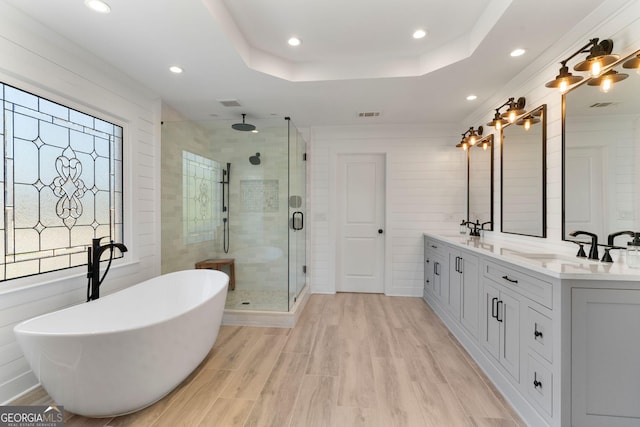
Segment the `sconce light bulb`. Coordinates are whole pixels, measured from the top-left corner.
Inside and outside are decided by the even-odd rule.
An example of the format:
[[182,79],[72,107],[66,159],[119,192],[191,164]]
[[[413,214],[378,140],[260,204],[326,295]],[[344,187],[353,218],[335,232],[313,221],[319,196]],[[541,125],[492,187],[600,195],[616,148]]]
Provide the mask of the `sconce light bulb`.
[[483,150],[486,151],[488,147],[488,146],[487,142],[483,142],[482,147]]
[[468,146],[468,145],[465,141],[462,146],[463,150],[467,150]]
[[608,93],[610,90],[612,86],[612,82],[611,79],[606,77],[607,78],[603,78],[600,87],[600,91],[603,93]]
[[567,79],[562,79],[560,83],[559,88],[560,93],[564,93],[566,92],[568,88],[568,84],[566,80]]
[[469,138],[469,144],[473,146],[476,143],[476,139],[475,135],[471,135]]
[[598,77],[600,74],[602,70],[602,65],[600,61],[598,60],[594,60],[591,65],[590,72],[591,77]]
[[508,118],[510,123],[513,123],[515,120],[516,116],[516,112],[513,110],[512,109],[509,113]]
[[495,125],[496,130],[500,130],[502,126],[502,122],[501,121],[497,121]]
[[531,126],[531,121],[530,119],[526,119],[524,122],[524,128],[525,130],[529,130]]

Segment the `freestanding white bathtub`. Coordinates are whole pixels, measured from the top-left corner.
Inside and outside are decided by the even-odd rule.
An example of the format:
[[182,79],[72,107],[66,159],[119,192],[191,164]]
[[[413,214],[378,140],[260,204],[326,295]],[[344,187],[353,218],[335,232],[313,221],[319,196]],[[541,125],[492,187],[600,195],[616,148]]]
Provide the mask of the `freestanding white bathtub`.
[[202,269],[181,271],[157,277],[93,301],[37,317],[18,324],[14,329],[18,341],[37,378],[55,402],[71,412],[90,417],[105,417],[130,413],[151,405],[171,391],[195,369],[210,351],[217,337],[222,320],[229,277],[222,272]]

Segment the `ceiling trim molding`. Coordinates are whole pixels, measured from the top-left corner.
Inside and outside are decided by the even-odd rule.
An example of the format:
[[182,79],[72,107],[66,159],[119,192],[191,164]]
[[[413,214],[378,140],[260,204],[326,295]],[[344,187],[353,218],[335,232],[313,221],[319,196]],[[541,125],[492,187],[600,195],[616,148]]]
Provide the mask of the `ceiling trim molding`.
[[234,18],[222,0],[202,0],[211,15],[218,23],[236,51],[248,67],[254,70],[293,82],[301,82],[400,77],[415,77],[425,75],[470,57],[501,18],[514,0],[491,0],[486,8],[468,32],[458,38],[420,55],[406,57],[360,58],[349,60],[338,60],[293,62],[256,48],[250,44],[239,28]]

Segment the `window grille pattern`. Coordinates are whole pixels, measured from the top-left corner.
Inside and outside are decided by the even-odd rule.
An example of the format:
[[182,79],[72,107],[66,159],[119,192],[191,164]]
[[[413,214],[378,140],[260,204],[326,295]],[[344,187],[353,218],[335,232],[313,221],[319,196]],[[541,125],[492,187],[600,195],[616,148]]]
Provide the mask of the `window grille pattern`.
[[183,151],[183,240],[185,244],[195,243],[214,240],[215,234],[215,227],[221,222],[221,203],[220,192],[215,190],[220,183],[222,171],[219,162],[209,159],[187,151]]
[[4,146],[3,161],[0,167],[0,178],[4,193],[2,204],[4,215],[0,225],[4,236],[0,243],[0,281],[87,264],[86,250],[94,237],[108,237],[104,240],[123,241],[123,221],[122,158],[123,128],[116,125],[0,82],[0,102],[2,106],[2,119],[0,123],[0,136]]

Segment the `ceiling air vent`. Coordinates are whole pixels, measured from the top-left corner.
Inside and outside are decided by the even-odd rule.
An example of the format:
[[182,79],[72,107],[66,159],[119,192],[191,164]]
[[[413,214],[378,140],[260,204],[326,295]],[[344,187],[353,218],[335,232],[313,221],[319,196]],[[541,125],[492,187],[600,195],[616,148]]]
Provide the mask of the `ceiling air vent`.
[[237,100],[233,99],[228,99],[230,100],[217,100],[225,107],[240,107],[241,105]]
[[364,118],[372,117],[376,117],[380,116],[380,112],[362,112],[358,113],[359,118],[360,117],[366,117]]
[[612,106],[618,104],[615,102],[598,102],[588,106],[591,108],[600,108]]

